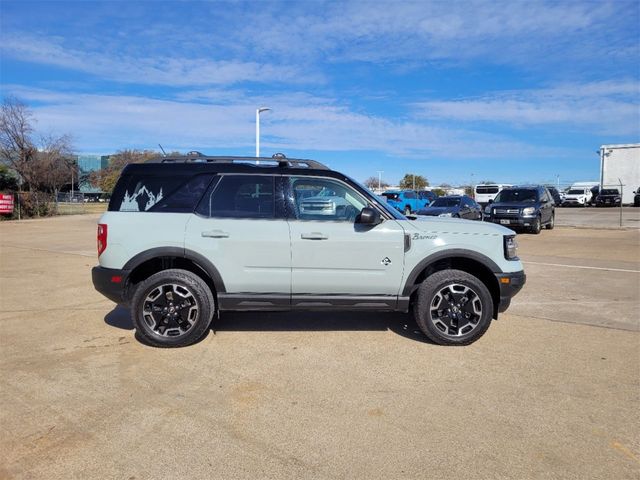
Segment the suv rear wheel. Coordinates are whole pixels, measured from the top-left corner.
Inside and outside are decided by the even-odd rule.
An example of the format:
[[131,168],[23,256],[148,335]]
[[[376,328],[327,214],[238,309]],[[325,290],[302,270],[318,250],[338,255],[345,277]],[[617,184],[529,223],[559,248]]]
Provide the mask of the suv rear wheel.
[[433,342],[442,345],[467,345],[479,339],[487,330],[493,316],[493,303],[491,295],[484,283],[474,276],[464,271],[451,269],[437,272],[426,278],[419,287],[417,299],[413,307],[414,317],[422,332]]
[[546,226],[546,229],[551,230],[554,228],[555,224],[555,213],[553,213],[549,222]]
[[137,332],[148,344],[158,347],[181,347],[195,343],[203,337],[209,328],[215,309],[215,304],[211,290],[201,278],[189,271],[177,269],[169,269],[154,274],[138,286],[133,297],[131,307],[131,317]]

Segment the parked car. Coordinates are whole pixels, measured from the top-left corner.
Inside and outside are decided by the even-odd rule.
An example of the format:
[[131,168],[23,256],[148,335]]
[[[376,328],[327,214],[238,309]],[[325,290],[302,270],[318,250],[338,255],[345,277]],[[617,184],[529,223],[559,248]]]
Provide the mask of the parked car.
[[439,197],[427,207],[417,211],[417,215],[422,216],[432,216],[460,218],[472,220],[482,220],[482,209],[479,204],[469,197],[465,196],[453,196]]
[[524,186],[507,188],[501,191],[492,203],[485,208],[485,220],[507,226],[526,229],[532,233],[539,234],[543,226],[553,230],[555,222],[555,208],[553,199],[545,186]]
[[594,192],[597,194],[599,186],[597,183],[591,182],[575,182],[567,192],[562,206],[580,206],[585,207],[591,204],[594,197]]
[[551,195],[553,199],[555,207],[559,207],[562,205],[563,201],[561,193],[558,191],[556,187],[552,186],[546,186],[547,189]]
[[387,199],[387,203],[398,211],[408,215],[430,204],[435,195],[433,192],[422,192],[411,190],[399,190],[395,191],[386,191],[381,194]]
[[419,328],[435,343],[446,345],[467,345],[481,337],[526,281],[513,230],[496,225],[435,217],[422,222],[408,219],[353,180],[315,161],[286,159],[281,154],[274,159],[200,156],[168,157],[156,161],[126,165],[115,187],[106,213],[98,220],[97,243],[99,265],[92,269],[93,286],[110,300],[129,307],[137,336],[152,346],[177,347],[193,344],[206,335],[212,321],[225,311],[319,310],[412,311]]
[[599,207],[610,206],[619,206],[622,198],[618,189],[602,189],[596,198],[595,205]]
[[636,207],[640,207],[640,188],[639,186],[635,192],[634,199],[634,206]]
[[481,184],[475,186],[474,191],[474,197],[476,202],[480,204],[483,208],[487,205],[494,200],[497,195],[502,189],[513,186],[509,184]]

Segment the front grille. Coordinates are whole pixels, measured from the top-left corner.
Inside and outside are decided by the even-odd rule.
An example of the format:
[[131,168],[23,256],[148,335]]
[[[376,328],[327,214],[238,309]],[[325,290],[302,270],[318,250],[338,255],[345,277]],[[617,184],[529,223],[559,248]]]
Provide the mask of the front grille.
[[503,209],[497,208],[495,209],[494,210],[494,215],[507,216],[519,216],[520,211],[518,210],[520,209]]

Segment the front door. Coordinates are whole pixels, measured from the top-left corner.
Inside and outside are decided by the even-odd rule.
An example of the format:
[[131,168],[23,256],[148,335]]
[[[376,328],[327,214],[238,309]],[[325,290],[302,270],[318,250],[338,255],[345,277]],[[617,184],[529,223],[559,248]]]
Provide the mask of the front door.
[[210,187],[197,209],[196,214],[192,215],[186,227],[185,248],[203,254],[218,270],[225,285],[226,292],[217,292],[222,308],[247,309],[277,307],[289,307],[291,288],[291,261],[289,227],[283,215],[283,199],[275,193],[279,188],[279,176],[263,175],[242,175],[226,174]]
[[355,222],[357,216],[363,207],[368,205],[367,199],[346,183],[333,178],[284,176],[285,190],[290,207],[289,224],[291,234],[292,264],[292,306],[316,307],[341,305],[348,306],[395,307],[404,267],[404,230],[398,222],[389,218],[375,226],[365,226]]

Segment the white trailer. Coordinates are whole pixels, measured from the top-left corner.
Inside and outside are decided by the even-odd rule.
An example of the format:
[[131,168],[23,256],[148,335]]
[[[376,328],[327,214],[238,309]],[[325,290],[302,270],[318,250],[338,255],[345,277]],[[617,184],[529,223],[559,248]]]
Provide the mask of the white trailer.
[[602,145],[600,149],[600,157],[601,161],[600,170],[600,187],[610,189],[615,188],[620,189],[620,182],[622,182],[622,204],[633,204],[634,198],[634,193],[640,186],[640,144],[619,144],[617,145]]

